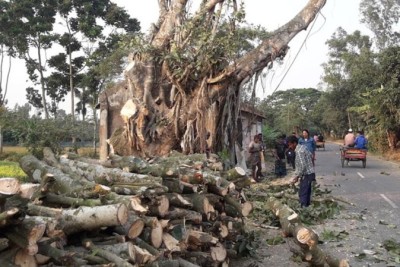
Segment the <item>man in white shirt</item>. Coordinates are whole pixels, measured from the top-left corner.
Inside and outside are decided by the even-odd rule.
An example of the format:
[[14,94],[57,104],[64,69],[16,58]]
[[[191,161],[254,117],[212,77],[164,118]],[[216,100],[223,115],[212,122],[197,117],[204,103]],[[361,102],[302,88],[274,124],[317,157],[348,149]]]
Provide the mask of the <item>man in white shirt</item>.
[[344,139],[344,146],[349,147],[354,147],[355,141],[355,136],[352,129],[350,128]]

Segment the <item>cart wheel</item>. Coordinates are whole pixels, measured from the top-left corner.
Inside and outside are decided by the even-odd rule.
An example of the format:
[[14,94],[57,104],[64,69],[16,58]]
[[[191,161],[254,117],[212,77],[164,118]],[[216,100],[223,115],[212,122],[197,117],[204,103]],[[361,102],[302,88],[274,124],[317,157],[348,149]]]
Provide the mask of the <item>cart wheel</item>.
[[365,158],[362,162],[363,166],[363,168],[366,168],[366,160]]
[[345,161],[344,157],[341,157],[341,161],[342,169],[344,167],[344,163]]

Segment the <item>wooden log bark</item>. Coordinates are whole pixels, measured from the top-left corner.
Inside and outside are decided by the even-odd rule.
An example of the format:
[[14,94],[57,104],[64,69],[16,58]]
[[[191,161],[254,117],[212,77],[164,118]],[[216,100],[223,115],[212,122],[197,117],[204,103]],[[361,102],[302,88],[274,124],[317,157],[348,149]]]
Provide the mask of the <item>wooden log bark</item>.
[[125,267],[134,267],[134,265],[133,265],[122,258],[106,250],[100,248],[96,246],[91,242],[89,241],[85,241],[84,246],[88,249],[94,252],[98,255],[114,263],[118,266]]
[[6,238],[0,238],[0,252],[8,248],[9,246],[9,240]]
[[1,227],[8,224],[9,222],[7,221],[19,212],[19,209],[17,208],[11,208],[9,209],[4,211],[0,213],[0,227]]
[[191,194],[185,196],[189,199],[190,199],[193,204],[193,209],[198,212],[199,212],[204,215],[207,220],[211,220],[210,219],[215,217],[215,210],[213,206],[210,203],[206,195],[202,194]]
[[[38,177],[42,190],[46,187],[46,191],[52,192],[58,194],[75,194],[76,196],[85,191],[81,189],[94,188],[95,184],[84,179],[73,179],[68,175],[64,173],[59,169],[50,166],[39,160],[35,157],[31,155],[26,155],[20,159],[20,167],[29,177],[33,177],[35,172],[35,177]],[[77,187],[80,190],[76,190]]]
[[153,196],[155,197],[149,199],[147,198],[142,201],[148,208],[148,213],[146,213],[150,216],[156,216],[163,217],[168,213],[169,207],[169,201],[167,197],[163,195],[159,195],[161,196]]
[[299,218],[295,212],[287,206],[283,204],[274,197],[270,197],[266,202],[266,206],[279,218],[282,228],[282,230],[286,236],[292,236],[296,242],[302,250],[304,255],[307,255],[304,259],[314,266],[323,266],[327,265],[331,267],[345,267],[349,266],[347,260],[343,259],[337,259],[322,251],[318,246],[318,235],[311,229],[303,225],[299,220]]
[[173,237],[173,236],[168,233],[163,233],[162,239],[165,246],[170,252],[181,251],[181,247],[179,245],[179,241]]
[[235,199],[230,196],[225,196],[224,198],[225,202],[235,208],[241,216],[246,217],[250,214],[253,208],[253,207],[252,203],[247,201],[243,203],[241,203],[236,199]]
[[191,222],[195,224],[201,224],[202,222],[202,214],[198,212],[191,210],[184,209],[178,208],[172,208],[174,209],[170,210],[166,216],[167,219],[173,220],[180,219],[184,219],[189,222]]
[[101,249],[109,252],[129,261],[132,263],[137,263],[136,260],[136,250],[134,244],[130,242],[124,242],[126,243],[122,243],[111,245],[96,245],[97,247]]
[[146,242],[142,239],[138,237],[133,240],[136,245],[141,248],[146,250],[151,253],[151,254],[157,258],[159,257],[159,256],[162,252],[148,243]]
[[104,203],[99,199],[97,199],[75,198],[61,195],[59,195],[52,193],[47,193],[43,199],[43,201],[48,202],[46,203],[56,204],[64,206],[74,207],[85,206],[92,207],[96,206],[100,206]]
[[187,183],[175,178],[172,179],[164,178],[161,184],[169,188],[169,192],[172,193],[184,194],[195,193],[198,191],[199,186],[195,184],[191,184]]
[[173,206],[181,208],[191,208],[193,207],[193,203],[191,202],[189,198],[183,196],[183,195],[176,193],[168,193],[163,195],[168,198],[170,205]]
[[47,242],[39,242],[38,245],[39,248],[38,252],[42,255],[44,255],[52,259],[55,263],[70,266],[81,266],[87,264],[87,261],[79,257],[77,257],[77,253],[76,252],[64,250],[57,248],[51,244]]
[[6,237],[10,239],[13,243],[17,244],[21,248],[26,249],[29,255],[34,255],[38,252],[37,241],[42,238],[45,232],[46,228],[46,223],[38,217],[30,217],[25,219],[18,225],[12,226],[14,227],[9,226],[5,233]]
[[108,205],[93,207],[81,207],[77,209],[73,209],[63,210],[60,225],[65,233],[68,234],[79,232],[85,230],[90,230],[97,229],[103,227],[120,225],[126,223],[128,216],[128,210],[125,204],[114,204],[112,205]]
[[117,168],[111,168],[113,169],[106,168],[100,165],[92,165],[87,163],[76,161],[72,161],[64,158],[60,158],[60,162],[61,164],[69,167],[69,172],[74,172],[78,173],[83,176],[90,181],[106,185],[111,185],[117,183],[144,184],[148,185],[152,185],[161,184],[162,178],[160,177],[154,176],[147,174],[129,173]]

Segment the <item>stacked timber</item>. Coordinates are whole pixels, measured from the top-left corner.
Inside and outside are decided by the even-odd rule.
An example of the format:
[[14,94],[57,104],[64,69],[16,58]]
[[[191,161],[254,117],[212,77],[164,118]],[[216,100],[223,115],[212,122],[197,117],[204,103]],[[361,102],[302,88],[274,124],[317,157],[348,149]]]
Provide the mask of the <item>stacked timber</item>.
[[70,154],[57,158],[49,148],[44,150],[44,159],[40,160],[31,155],[23,157],[20,161],[20,166],[30,178],[30,183],[22,183],[14,178],[0,178],[0,266],[181,266],[185,267],[202,266],[229,266],[229,260],[237,255],[234,248],[239,235],[244,233],[243,218],[249,215],[253,205],[247,201],[241,189],[251,182],[242,168],[235,168],[225,172],[221,172],[217,162],[207,162],[205,155],[180,155],[175,153],[168,157],[149,161],[133,157],[110,156],[109,160],[103,162]]

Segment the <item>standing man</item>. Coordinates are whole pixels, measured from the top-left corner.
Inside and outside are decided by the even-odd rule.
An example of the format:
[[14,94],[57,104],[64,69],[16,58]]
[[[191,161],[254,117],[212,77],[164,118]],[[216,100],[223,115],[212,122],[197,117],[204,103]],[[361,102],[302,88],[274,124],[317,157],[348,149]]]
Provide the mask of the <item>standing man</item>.
[[298,144],[305,145],[307,148],[312,154],[312,162],[314,166],[315,159],[316,143],[314,139],[315,138],[310,137],[309,131],[307,129],[303,129],[303,133],[302,131],[303,137],[298,139]]
[[344,138],[344,146],[347,147],[354,147],[355,141],[355,136],[352,129],[350,128]]
[[289,148],[294,150],[296,154],[295,163],[295,175],[290,182],[293,184],[300,180],[299,197],[301,207],[307,207],[311,204],[312,182],[316,180],[315,177],[315,172],[312,158],[313,156],[306,146],[298,143],[298,139],[294,136],[290,136],[288,139],[288,144]]

